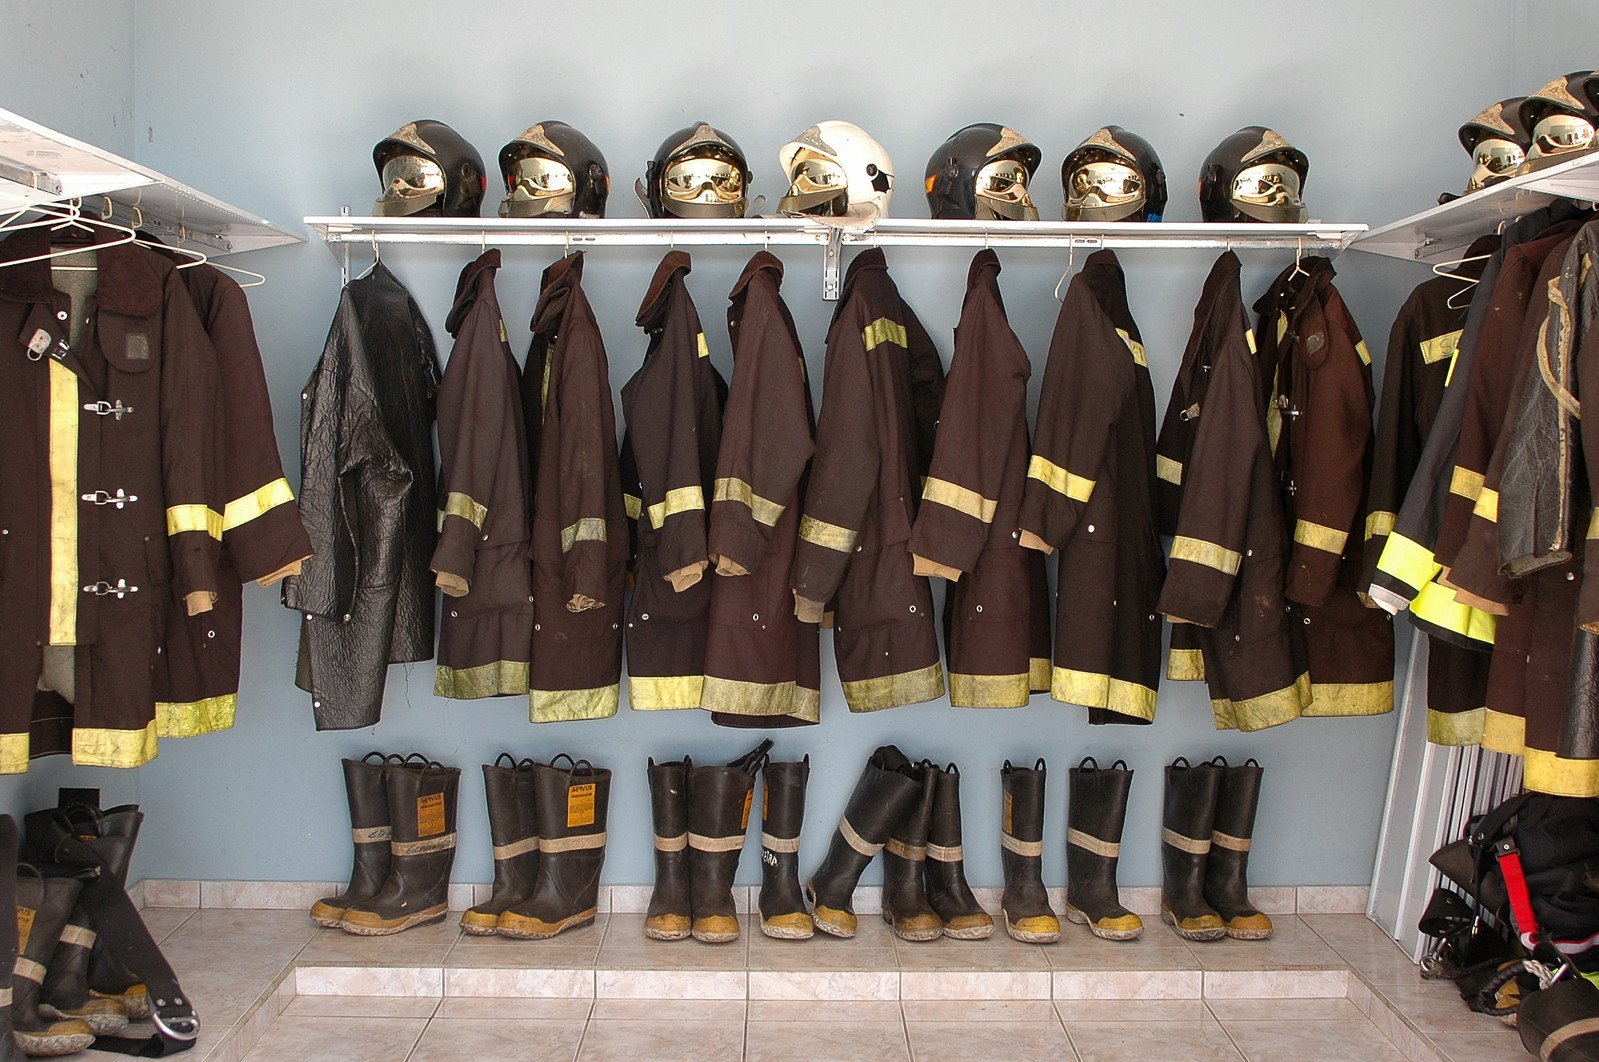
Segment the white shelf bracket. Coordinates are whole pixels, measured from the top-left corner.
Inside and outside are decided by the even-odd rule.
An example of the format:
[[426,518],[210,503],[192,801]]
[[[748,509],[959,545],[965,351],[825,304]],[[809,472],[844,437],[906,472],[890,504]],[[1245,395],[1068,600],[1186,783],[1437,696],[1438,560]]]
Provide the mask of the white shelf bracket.
[[841,291],[841,269],[843,229],[835,227],[830,230],[827,236],[823,251],[823,263],[822,296],[825,301],[838,301]]

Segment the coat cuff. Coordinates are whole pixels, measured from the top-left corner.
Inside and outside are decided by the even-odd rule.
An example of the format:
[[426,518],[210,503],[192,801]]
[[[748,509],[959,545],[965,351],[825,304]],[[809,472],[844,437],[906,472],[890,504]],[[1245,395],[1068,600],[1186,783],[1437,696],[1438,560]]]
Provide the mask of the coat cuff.
[[917,554],[913,554],[913,574],[917,576],[929,576],[942,578],[951,582],[958,581],[964,573],[961,569],[955,568]]
[[1172,619],[1209,628],[1217,626],[1225,614],[1232,590],[1232,577],[1195,563],[1179,559],[1172,562],[1156,610]]
[[813,601],[801,596],[796,591],[795,598],[795,615],[803,623],[823,623],[825,603]]
[[210,610],[218,595],[217,571],[220,551],[219,542],[205,531],[184,531],[168,537],[168,543],[175,589],[184,600],[189,616],[197,615]]
[[671,571],[664,577],[672,586],[675,592],[682,593],[700,582],[708,562],[700,561]]
[[1299,603],[1314,606],[1325,606],[1335,586],[1342,561],[1341,555],[1302,546],[1293,553],[1284,595],[1289,599]]
[[720,504],[713,509],[709,549],[709,554],[718,560],[718,573],[729,574],[721,566],[729,561],[740,570],[735,574],[744,574],[757,570],[766,552],[767,540],[747,516],[740,518],[735,512],[724,514],[722,510],[736,507]]
[[437,573],[437,585],[446,595],[463,596],[468,592],[474,571],[476,549],[481,537],[476,527],[468,521],[452,514],[446,515],[430,565],[431,570]]
[[1036,550],[1048,555],[1054,553],[1054,547],[1034,532],[1021,529],[1018,540],[1020,545],[1025,548]]

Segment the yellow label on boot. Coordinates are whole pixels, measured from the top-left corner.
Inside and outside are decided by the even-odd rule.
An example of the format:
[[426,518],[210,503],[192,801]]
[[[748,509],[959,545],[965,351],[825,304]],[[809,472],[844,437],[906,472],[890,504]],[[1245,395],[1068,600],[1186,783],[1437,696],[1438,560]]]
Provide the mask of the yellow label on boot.
[[568,790],[567,828],[591,826],[595,821],[596,783],[585,783],[570,786]]
[[1003,796],[1003,823],[1002,828],[1005,833],[1010,834],[1014,834],[1013,815],[1013,794],[1009,792],[1005,792]]
[[417,801],[418,838],[426,838],[445,833],[445,809],[443,792],[418,796]]
[[753,799],[753,787],[745,793],[743,802],[741,831],[747,830],[748,825],[751,814]]
[[19,906],[17,910],[18,946],[18,952],[22,953],[26,950],[36,914],[34,909]]

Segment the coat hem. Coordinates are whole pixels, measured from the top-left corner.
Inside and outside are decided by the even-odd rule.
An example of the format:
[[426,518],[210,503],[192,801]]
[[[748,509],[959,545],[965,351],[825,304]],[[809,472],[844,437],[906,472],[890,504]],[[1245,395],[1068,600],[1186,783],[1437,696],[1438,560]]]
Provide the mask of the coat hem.
[[620,688],[619,682],[607,686],[589,689],[567,690],[534,690],[530,692],[530,721],[537,723],[606,718],[614,716],[618,711]]
[[905,673],[841,682],[850,711],[856,713],[871,712],[938,699],[945,691],[942,664],[936,662],[926,667]]
[[1240,700],[1212,698],[1213,714],[1217,730],[1235,729],[1246,732],[1256,731],[1283,724],[1300,717],[1311,698],[1311,686],[1308,673],[1300,675],[1292,685],[1256,697]]
[[1323,683],[1311,681],[1311,702],[1301,713],[1307,717],[1355,717],[1387,714],[1393,710],[1394,685],[1392,680],[1375,683]]
[[157,737],[170,737],[177,738],[202,735],[229,729],[235,724],[238,696],[235,692],[186,702],[159,702],[155,704]]
[[713,712],[752,717],[786,717],[808,722],[820,722],[820,691],[801,686],[797,682],[759,683],[706,675],[700,706]]
[[1599,796],[1599,759],[1576,759],[1563,757],[1551,751],[1529,748],[1524,753],[1523,787],[1531,791],[1565,797],[1589,798]]
[[1025,707],[1030,701],[1031,671],[1012,675],[978,675],[949,672],[949,698],[952,706],[970,708],[1008,708]]
[[1056,667],[1053,672],[1051,696],[1054,700],[1089,708],[1096,708],[1147,721],[1153,721],[1156,704],[1156,691],[1152,688],[1107,674],[1074,670]]
[[1458,712],[1445,712],[1429,708],[1427,718],[1427,737],[1429,742],[1446,746],[1469,746],[1483,743],[1487,710],[1481,707]]
[[529,693],[530,665],[526,661],[501,660],[468,668],[454,668],[443,665],[437,666],[434,688],[434,696],[452,699],[476,699],[499,696],[520,695]]
[[629,704],[633,711],[696,709],[701,707],[705,678],[701,675],[663,676],[646,676],[628,675]]
[[1525,739],[1526,721],[1524,717],[1501,712],[1490,707],[1485,709],[1483,732],[1481,743],[1486,750],[1521,757],[1526,752]]
[[74,765],[130,768],[140,766],[153,760],[158,755],[156,725],[153,718],[148,725],[138,730],[74,727],[72,734],[72,756]]

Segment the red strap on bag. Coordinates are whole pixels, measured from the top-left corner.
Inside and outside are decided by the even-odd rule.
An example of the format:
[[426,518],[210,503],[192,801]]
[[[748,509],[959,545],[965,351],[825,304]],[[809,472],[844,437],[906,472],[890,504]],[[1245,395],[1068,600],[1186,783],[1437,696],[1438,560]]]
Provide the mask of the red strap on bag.
[[1497,862],[1505,883],[1513,921],[1518,932],[1526,942],[1539,937],[1539,927],[1532,905],[1519,850],[1512,839],[1507,838],[1495,843],[1494,850]]

